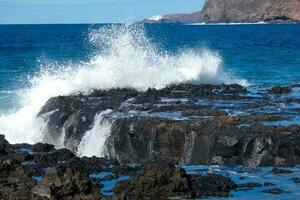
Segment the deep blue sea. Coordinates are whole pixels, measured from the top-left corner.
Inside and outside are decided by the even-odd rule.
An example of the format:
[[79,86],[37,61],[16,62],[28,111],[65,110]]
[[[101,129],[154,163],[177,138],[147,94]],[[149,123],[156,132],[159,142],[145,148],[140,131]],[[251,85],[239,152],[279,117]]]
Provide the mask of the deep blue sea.
[[[179,54],[183,51],[192,50],[200,53],[206,50],[216,53],[221,61],[220,65],[223,71],[229,72],[229,76],[247,80],[248,83],[258,85],[286,85],[300,83],[300,25],[205,25],[150,24],[138,28],[142,29],[144,35],[155,47],[158,52],[166,51],[170,54]],[[81,62],[88,62],[95,56],[102,53],[105,46],[91,41],[91,33],[96,32],[104,26],[109,25],[0,25],[0,110],[4,111],[12,108],[18,103],[18,99],[14,96],[17,91],[25,87],[30,87],[30,80],[34,74],[44,68],[48,68],[52,65],[58,66],[68,64],[68,66],[77,65]],[[128,55],[128,60],[132,59],[132,55]],[[132,63],[133,67],[141,67],[133,65],[140,63]]]

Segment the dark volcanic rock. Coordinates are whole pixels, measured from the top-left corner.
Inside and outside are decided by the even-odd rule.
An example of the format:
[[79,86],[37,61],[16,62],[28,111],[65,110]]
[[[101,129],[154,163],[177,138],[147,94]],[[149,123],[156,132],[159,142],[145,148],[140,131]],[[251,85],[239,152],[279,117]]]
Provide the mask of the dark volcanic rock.
[[34,161],[39,165],[51,166],[55,166],[60,163],[64,163],[68,160],[75,157],[75,156],[70,150],[66,149],[59,149],[51,152],[43,153],[35,153],[34,156]]
[[41,143],[36,143],[38,144],[34,144],[32,149],[34,153],[35,152],[40,152],[38,153],[43,152],[50,152],[55,150],[54,145]]
[[79,173],[73,171],[69,169],[68,168],[64,174],[61,177],[57,171],[53,171],[46,173],[45,179],[44,183],[37,185],[39,186],[40,185],[45,188],[48,193],[47,185],[51,188],[51,193],[47,194],[50,195],[52,199],[69,199],[73,198],[86,199],[101,199],[101,197],[98,191],[99,185],[98,185],[92,181],[87,179]]
[[265,181],[264,186],[275,186],[275,184],[270,182],[266,182]]
[[8,143],[9,142],[5,140],[5,136],[4,135],[0,135],[0,155],[7,154],[13,151],[13,150],[12,146]]
[[120,164],[115,160],[106,160],[102,158],[94,157],[89,158],[87,157],[81,157],[83,158],[76,157],[72,157],[72,158],[65,160],[67,161],[59,166],[70,168],[74,171],[77,171],[83,173],[90,173],[102,171],[104,166],[109,166],[116,165]]
[[[60,166],[58,171],[56,168],[60,162],[66,162],[74,157],[73,153],[66,149],[54,150],[52,145],[41,144],[33,145],[36,150],[40,151],[39,153],[35,153],[32,155],[26,152],[15,152],[11,150],[12,146],[2,137],[2,149],[5,154],[0,154],[0,199],[6,200],[15,199],[20,199],[47,200],[45,199],[58,200],[81,199],[97,200],[102,198],[99,192],[99,185],[89,179],[86,173],[82,173],[79,171],[75,171],[65,166],[64,167]],[[39,176],[42,170],[45,170],[44,176],[44,180],[38,183],[32,176]],[[23,164],[26,161],[31,161],[34,159],[38,164],[32,164],[28,166]],[[22,147],[31,147],[31,145],[24,144],[15,146]],[[83,167],[86,167],[86,161],[82,159]],[[95,165],[98,164],[94,158]]]
[[[272,92],[268,89],[254,95],[243,87],[235,84],[229,85],[213,85],[205,84],[199,85],[187,84],[169,85],[161,90],[149,89],[143,93],[130,89],[96,90],[88,95],[76,94],[64,97],[57,97],[50,99],[42,109],[38,116],[45,120],[45,141],[59,146],[63,145],[74,153],[78,153],[78,146],[82,142],[84,135],[96,125],[102,126],[107,125],[110,132],[106,134],[102,155],[109,159],[115,159],[122,163],[144,163],[150,161],[164,161],[176,163],[197,164],[240,165],[253,167],[262,166],[291,166],[300,164],[300,126],[276,126],[276,121],[288,120],[288,113],[296,113],[300,111],[293,109],[278,113],[278,107],[288,103],[298,103],[297,99],[290,98],[285,99],[273,94],[288,92],[289,88],[279,87]],[[34,147],[38,151],[50,151],[52,147],[44,147]],[[104,115],[101,122],[95,120],[100,113]],[[274,122],[275,125],[264,125],[265,122]],[[274,114],[266,109],[275,108]],[[35,157],[44,155],[40,152]]]
[[271,92],[274,94],[284,94],[289,93],[293,90],[289,87],[278,87],[280,86],[271,88]]
[[250,183],[246,183],[240,184],[238,186],[238,190],[245,190],[243,191],[247,190],[250,190],[258,187],[262,187],[262,184],[254,182],[248,182]]
[[292,178],[292,182],[293,181],[296,183],[300,183],[300,178]]
[[[299,146],[299,141],[297,132],[288,136],[278,137],[275,131],[268,134],[263,134],[256,133],[248,134],[247,132],[231,130],[228,134],[226,129],[219,127],[218,120],[211,121],[210,119],[192,122],[195,124],[192,128],[188,122],[149,118],[130,117],[117,119],[113,124],[111,130],[111,134],[106,143],[107,155],[110,158],[116,158],[121,162],[144,162],[154,160],[158,161],[162,160],[166,160],[170,162],[192,164],[196,163],[207,164],[236,165],[243,165],[252,167],[274,165],[293,165],[299,162],[299,158],[296,153]],[[230,122],[223,119],[225,124]],[[258,132],[266,130],[255,130]]]
[[171,164],[161,163],[148,163],[145,167],[143,176],[134,177],[132,180],[119,182],[115,188],[114,192],[127,199],[165,199],[168,197],[176,197],[180,196],[186,198],[192,198],[208,196],[219,196],[224,197],[229,196],[230,191],[236,188],[236,185],[228,178],[216,175],[200,176],[187,175],[184,169],[178,168]]
[[113,89],[111,90],[107,90],[95,91],[89,95],[80,95],[66,96],[68,97],[61,96],[49,99],[47,103],[43,107],[38,115],[38,117],[42,118],[47,124],[47,131],[44,137],[44,141],[57,145],[63,145],[58,143],[63,135],[60,133],[64,132],[64,146],[75,151],[86,130],[88,130],[92,124],[95,116],[98,112],[109,109],[113,109],[120,106],[122,102],[137,95],[137,93],[135,90],[127,89]]
[[[76,157],[70,151],[65,149],[53,150],[53,145],[39,144],[33,145],[34,152],[30,154],[27,152],[11,152],[4,150],[9,153],[0,155],[0,198],[4,200],[14,199],[53,200],[62,200],[79,199],[94,200],[105,199],[101,195],[99,189],[102,185],[95,182],[88,177],[88,173],[109,170],[115,174],[103,178],[96,181],[111,180],[117,180],[121,174],[131,175],[132,180],[119,182],[115,189],[116,195],[111,198],[117,199],[154,199],[164,199],[167,197],[187,197],[191,198],[209,196],[216,196],[225,197],[229,195],[229,192],[237,187],[230,179],[219,175],[215,175],[211,174],[207,176],[188,175],[182,168],[176,168],[174,164],[158,163],[148,163],[144,166],[133,167],[126,165],[121,165],[115,160],[107,160],[95,157],[89,158],[85,157],[81,158]],[[26,160],[33,161],[36,163],[26,166],[22,163]],[[3,138],[2,142],[6,144],[6,148],[10,148],[11,145]],[[15,146],[31,148],[32,145],[23,144]]]
[[275,195],[279,195],[283,193],[285,193],[287,192],[279,188],[274,188],[270,189],[262,190],[263,193],[270,193]]
[[274,174],[289,174],[294,173],[294,172],[290,170],[277,168],[273,168],[271,172]]

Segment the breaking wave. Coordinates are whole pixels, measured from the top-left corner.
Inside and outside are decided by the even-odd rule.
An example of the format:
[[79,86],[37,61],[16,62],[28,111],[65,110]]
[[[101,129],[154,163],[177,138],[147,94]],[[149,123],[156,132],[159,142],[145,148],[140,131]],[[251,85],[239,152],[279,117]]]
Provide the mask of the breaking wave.
[[142,25],[108,25],[96,30],[91,31],[89,35],[90,42],[99,47],[100,51],[87,62],[78,63],[76,66],[72,65],[55,66],[54,64],[45,67],[35,76],[31,78],[29,87],[21,91],[19,96],[22,107],[16,111],[0,116],[0,133],[4,133],[7,139],[12,143],[34,143],[43,141],[43,120],[36,117],[41,108],[47,101],[51,97],[62,95],[67,95],[78,92],[87,93],[94,89],[106,89],[118,87],[130,87],[139,90],[145,90],[150,87],[159,89],[164,87],[169,84],[186,82],[201,83],[235,83],[244,84],[244,80],[237,80],[222,72],[222,59],[218,54],[207,49],[199,50],[185,50],[176,54],[161,51],[152,43],[146,35]]

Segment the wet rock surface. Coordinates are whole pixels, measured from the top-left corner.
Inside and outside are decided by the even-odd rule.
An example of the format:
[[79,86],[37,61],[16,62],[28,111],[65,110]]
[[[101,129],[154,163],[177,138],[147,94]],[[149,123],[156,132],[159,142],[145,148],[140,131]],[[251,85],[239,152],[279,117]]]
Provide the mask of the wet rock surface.
[[281,190],[283,189],[277,188],[273,188],[271,189],[264,190],[261,192],[266,193],[270,193],[275,195],[279,195],[283,193],[286,193],[286,191]]
[[[40,160],[34,155],[38,155],[42,152],[33,152],[34,145],[24,144],[19,145],[7,145],[7,150],[8,154],[0,155],[0,198],[5,200],[8,199],[175,199],[188,199],[203,198],[208,196],[227,197],[230,199],[239,199],[238,194],[235,198],[231,197],[241,192],[246,194],[251,191],[260,190],[262,194],[266,192],[271,195],[275,194],[279,195],[290,194],[289,188],[294,188],[297,184],[298,178],[300,174],[300,169],[296,168],[274,168],[281,173],[271,173],[272,168],[266,168],[265,174],[259,171],[263,169],[233,167],[203,166],[197,166],[175,165],[170,163],[162,162],[148,162],[143,165],[137,164],[121,164],[117,161],[94,157],[89,158],[85,157],[80,158],[75,156],[70,157],[62,155],[59,162],[55,164],[46,160]],[[66,155],[73,155],[68,149],[58,150],[55,149],[48,152],[43,152],[45,157],[49,154],[49,158],[57,152],[68,152]],[[266,182],[266,180],[271,180],[276,182],[276,187],[283,187],[280,191],[276,188],[274,183]],[[9,144],[4,139],[0,141]],[[296,185],[294,186],[286,185],[287,183]],[[233,180],[238,181],[234,184]],[[244,178],[239,180],[240,176]]]
[[222,176],[216,175],[200,176],[190,175],[186,174],[185,170],[181,168],[175,168],[175,166],[171,164],[159,163],[149,163],[145,165],[144,174],[141,176],[136,177],[131,180],[119,182],[115,187],[114,192],[121,197],[127,199],[166,199],[172,197],[197,198],[210,196],[214,196],[225,197],[229,196],[229,192],[237,187],[230,179]]
[[[60,150],[55,150],[52,145],[45,144],[27,145],[29,144],[15,145],[10,145],[1,134],[0,143],[6,144],[5,151],[10,153],[0,154],[0,199],[6,200],[7,199],[53,199],[57,200],[64,199],[101,199],[99,192],[99,188],[98,184],[89,179],[86,174],[74,170],[66,165],[61,165],[71,159],[68,155],[74,155],[68,149]],[[40,151],[35,153],[33,149]],[[43,158],[41,158],[41,152],[43,152]]]
[[293,173],[293,171],[285,169],[275,168],[273,168],[271,172],[274,174],[289,174]]
[[[172,85],[161,90],[151,89],[141,92],[130,89],[97,90],[88,95],[78,94],[50,99],[41,110],[37,117],[44,121],[44,143],[31,144],[10,144],[0,134],[0,199],[139,199],[196,198],[210,196],[227,197],[231,195],[232,191],[243,192],[255,191],[284,194],[274,187],[279,187],[286,191],[287,186],[278,184],[282,181],[297,185],[298,172],[285,167],[300,165],[300,123],[299,119],[300,103],[300,86],[294,85],[288,89],[280,88],[275,89],[243,87],[238,85],[200,85],[182,84]],[[246,175],[256,172],[252,167],[270,166],[257,182]],[[189,164],[211,165],[205,169],[190,170]],[[98,157],[84,157],[85,152],[92,152]],[[232,166],[233,172],[230,168],[218,169],[210,166]],[[265,175],[277,179],[276,183],[269,179],[264,179]],[[236,171],[235,184],[230,178]],[[245,170],[236,166],[245,166]]]
[[49,100],[42,109],[38,116],[46,122],[44,141],[59,146],[64,146],[76,154],[81,149],[85,134],[95,126],[97,114],[109,109],[112,111],[105,114],[103,120],[109,124],[110,133],[105,135],[105,142],[101,152],[95,152],[95,155],[103,156],[109,159],[115,159],[122,163],[143,163],[151,161],[165,161],[174,163],[195,164],[241,165],[250,167],[265,166],[291,166],[300,164],[300,115],[299,117],[300,107],[299,93],[300,89],[297,85],[289,87],[257,88],[251,87],[245,88],[239,85],[200,85],[182,84],[170,86],[160,90],[150,89],[144,92],[139,92],[132,89],[114,89],[105,91],[99,90],[87,95],[76,94],[65,97],[56,97]]
[[[216,175],[212,174],[207,176],[188,175],[184,169],[180,168],[176,168],[174,164],[160,163],[149,163],[144,166],[140,165],[133,166],[120,164],[115,160],[108,160],[101,158],[94,157],[90,158],[85,157],[81,158],[77,157],[67,149],[53,149],[51,145],[41,143],[34,145],[25,144],[19,145],[10,145],[1,135],[0,142],[6,145],[4,151],[10,153],[0,154],[0,198],[4,200],[13,199],[31,199],[42,200],[51,199],[55,200],[82,199],[88,200],[109,199],[143,199],[150,198],[164,199],[175,196],[180,197],[189,197],[191,198],[207,196],[228,196],[230,191],[237,187],[230,179],[220,175]],[[115,194],[109,195],[103,195],[100,189],[104,187],[101,181],[113,181],[120,180],[114,190]],[[103,176],[97,176],[93,177],[93,173],[110,170]],[[122,174],[126,174],[128,178],[122,178]],[[135,193],[131,189],[136,187]],[[33,149],[40,151],[36,153]],[[41,152],[43,157],[41,160]]]

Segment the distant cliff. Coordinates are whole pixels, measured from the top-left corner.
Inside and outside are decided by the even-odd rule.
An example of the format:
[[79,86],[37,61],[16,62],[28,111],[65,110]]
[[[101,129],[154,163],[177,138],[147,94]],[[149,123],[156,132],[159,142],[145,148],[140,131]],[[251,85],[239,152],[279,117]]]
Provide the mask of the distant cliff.
[[191,14],[177,14],[158,16],[151,17],[143,21],[147,22],[184,23],[241,23],[264,22],[300,22],[300,0],[207,0],[202,10]]

